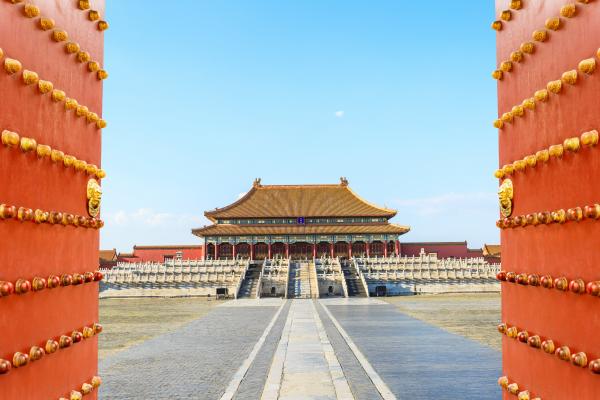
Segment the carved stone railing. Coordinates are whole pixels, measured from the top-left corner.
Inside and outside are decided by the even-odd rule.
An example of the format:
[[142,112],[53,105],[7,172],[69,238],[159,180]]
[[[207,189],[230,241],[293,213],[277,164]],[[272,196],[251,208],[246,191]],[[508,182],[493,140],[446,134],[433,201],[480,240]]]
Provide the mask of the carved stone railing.
[[341,274],[341,283],[343,295],[345,298],[349,297],[348,294],[348,290],[346,280],[344,274],[342,270],[341,265],[339,258],[340,257],[336,257],[336,259],[337,267],[338,267]]
[[316,264],[313,259],[313,262],[308,262],[309,276],[310,288],[311,298],[316,298],[318,299],[320,297],[318,280],[316,268]]

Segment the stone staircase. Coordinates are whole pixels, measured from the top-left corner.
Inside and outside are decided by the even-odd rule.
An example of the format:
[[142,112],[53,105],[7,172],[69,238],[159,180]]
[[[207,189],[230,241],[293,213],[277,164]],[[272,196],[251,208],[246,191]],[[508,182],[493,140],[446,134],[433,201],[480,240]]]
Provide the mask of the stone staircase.
[[251,264],[246,272],[246,274],[238,292],[237,298],[256,298],[256,290],[260,282],[261,265]]
[[291,262],[289,269],[288,294],[288,298],[311,298],[311,285],[309,271],[309,263],[303,262]]
[[342,269],[346,283],[347,288],[349,297],[368,297],[364,286],[358,274],[354,265],[346,261],[342,263]]

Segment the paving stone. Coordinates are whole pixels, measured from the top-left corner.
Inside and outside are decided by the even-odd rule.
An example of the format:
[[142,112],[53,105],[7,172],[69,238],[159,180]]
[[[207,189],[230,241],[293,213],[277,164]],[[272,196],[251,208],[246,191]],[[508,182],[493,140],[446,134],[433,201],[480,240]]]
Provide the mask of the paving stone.
[[218,307],[205,316],[167,334],[159,336],[102,360],[98,366],[104,383],[100,390],[101,399],[186,399],[218,399],[224,392],[232,377],[243,361],[247,358],[253,347],[277,311],[277,307]]
[[290,300],[284,307],[276,322],[262,347],[241,383],[234,397],[235,400],[260,399],[273,358],[276,349],[282,333],[291,303]]
[[284,329],[284,333],[277,349],[267,382],[269,390],[264,392],[262,398],[266,400],[274,400],[281,399],[290,400],[303,399],[336,400],[336,393],[329,362],[326,356],[325,348],[328,343],[325,337],[323,341],[320,334],[323,330],[322,325],[317,322],[319,318],[314,307],[312,300],[293,300]]
[[393,305],[329,305],[329,309],[381,377],[399,399],[406,398],[414,400],[501,399],[501,391],[496,382],[501,372],[501,353],[469,339],[453,334],[410,317],[400,312]]
[[372,382],[344,340],[327,315],[323,310],[321,305],[317,304],[317,310],[324,326],[328,337],[333,347],[352,392],[356,400],[380,400],[382,399]]

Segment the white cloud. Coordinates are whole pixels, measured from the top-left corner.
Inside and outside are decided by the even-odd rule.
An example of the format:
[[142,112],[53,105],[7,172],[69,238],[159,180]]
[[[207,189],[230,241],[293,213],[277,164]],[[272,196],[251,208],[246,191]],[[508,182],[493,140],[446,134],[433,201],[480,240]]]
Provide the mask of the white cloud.
[[340,110],[335,112],[335,116],[338,118],[342,118],[344,116],[345,112],[342,110]]
[[495,225],[498,214],[497,195],[493,192],[447,192],[417,198],[403,199],[398,199],[391,204],[398,209],[398,216],[394,219],[397,223],[411,226],[411,231],[399,240],[406,242],[417,241],[460,241],[467,240],[469,247],[476,248],[481,246],[485,243],[498,243],[500,239],[498,230]]
[[433,196],[420,198],[398,200],[394,203],[400,207],[411,209],[417,214],[423,216],[430,216],[439,214],[445,212],[449,212],[467,208],[470,208],[487,205],[494,205],[496,194],[484,192],[462,193],[456,193],[452,192]]
[[108,211],[103,216],[107,223],[125,227],[139,226],[152,227],[182,226],[191,224],[198,225],[204,220],[199,216],[188,214],[177,214],[166,212],[158,212],[150,208],[140,208],[134,211],[130,212],[122,210],[113,213]]
[[158,211],[151,208],[140,208],[131,210],[103,211],[102,217],[106,223],[101,236],[101,248],[116,248],[120,251],[129,251],[134,244],[198,244],[201,239],[192,235],[191,230],[210,223],[201,213],[195,214],[183,212]]
[[128,219],[127,213],[126,213],[122,210],[121,210],[114,214],[114,215],[112,219],[117,225],[123,225],[127,223]]

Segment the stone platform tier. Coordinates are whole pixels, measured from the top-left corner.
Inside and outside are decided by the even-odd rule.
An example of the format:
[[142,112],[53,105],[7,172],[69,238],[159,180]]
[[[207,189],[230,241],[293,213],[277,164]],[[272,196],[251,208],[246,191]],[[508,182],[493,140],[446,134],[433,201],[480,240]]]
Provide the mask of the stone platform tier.
[[120,263],[112,269],[103,271],[106,276],[101,286],[100,297],[177,296],[216,296],[219,289],[226,289],[226,295],[236,298],[250,265],[249,260],[195,260],[193,261],[177,261],[166,263]]
[[366,281],[370,295],[377,296],[429,293],[473,292],[500,292],[500,286],[496,279],[496,275],[500,270],[500,264],[490,264],[482,258],[450,259],[438,259],[435,254],[422,254],[417,257],[413,256],[378,258],[354,258],[349,261],[356,270],[359,276]]
[[422,254],[417,257],[352,258],[348,260],[326,257],[298,261],[282,258],[266,259],[262,262],[251,262],[247,259],[225,260],[179,260],[166,263],[121,263],[112,269],[104,271],[106,277],[101,287],[101,297],[144,296],[214,296],[226,290],[228,297],[258,298],[263,297],[304,298],[398,295],[425,293],[474,292],[499,291],[499,285],[494,278],[500,269],[500,264],[489,264],[482,258],[456,259],[438,259],[435,254]]

